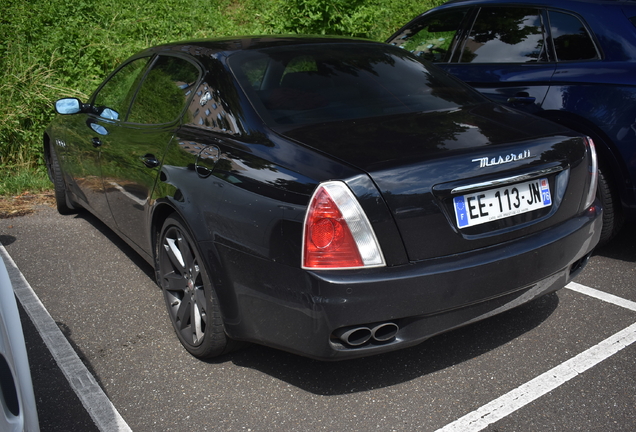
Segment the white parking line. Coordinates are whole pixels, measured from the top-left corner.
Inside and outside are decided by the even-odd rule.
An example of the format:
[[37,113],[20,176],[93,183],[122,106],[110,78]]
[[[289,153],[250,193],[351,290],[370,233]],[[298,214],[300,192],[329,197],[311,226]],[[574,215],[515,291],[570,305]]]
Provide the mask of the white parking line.
[[[475,432],[483,430],[489,425],[504,418],[512,413],[551,391],[618,352],[636,341],[636,323],[635,323],[567,361],[474,411],[441,428],[436,432]],[[631,310],[636,312],[636,303],[604,292],[575,283],[569,283],[566,288]]]
[[634,311],[636,311],[636,302],[630,301],[614,295],[601,291],[579,284],[574,282],[570,282],[566,287],[566,288],[597,299]]
[[25,310],[52,354],[57,364],[100,431],[106,432],[115,431],[125,432],[132,431],[97,383],[95,379],[83,364],[74,350],[16,265],[2,244],[0,244],[0,255],[4,261],[16,295]]

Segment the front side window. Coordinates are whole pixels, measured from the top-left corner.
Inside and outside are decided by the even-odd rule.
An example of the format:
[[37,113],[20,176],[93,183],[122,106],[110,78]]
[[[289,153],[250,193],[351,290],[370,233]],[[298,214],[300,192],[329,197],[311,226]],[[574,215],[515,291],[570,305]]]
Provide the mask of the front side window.
[[549,11],[550,26],[552,39],[554,44],[556,55],[558,61],[570,61],[593,60],[599,58],[596,48],[590,36],[582,22],[575,16],[561,12]]
[[179,57],[165,56],[159,56],[147,74],[133,102],[127,122],[143,124],[162,124],[174,121],[181,115],[188,99],[191,95],[200,75],[198,68],[188,61]]
[[452,50],[453,42],[469,9],[462,8],[457,10],[445,11],[424,18],[395,38],[391,43],[405,49],[426,60],[437,62],[445,62],[449,61],[452,54]]
[[131,62],[125,65],[108,80],[98,91],[93,100],[93,105],[96,109],[99,115],[110,120],[123,120],[127,113],[130,103],[150,57],[142,57]]
[[531,8],[488,7],[480,10],[467,39],[462,48],[460,62],[465,63],[523,63],[547,61],[547,56],[542,16],[540,10]]

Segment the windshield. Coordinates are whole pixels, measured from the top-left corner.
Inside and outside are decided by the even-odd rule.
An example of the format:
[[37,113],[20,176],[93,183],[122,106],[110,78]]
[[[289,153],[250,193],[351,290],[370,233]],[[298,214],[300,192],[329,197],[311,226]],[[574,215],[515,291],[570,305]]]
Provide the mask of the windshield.
[[356,43],[335,43],[311,45],[307,44],[239,52],[230,57],[229,64],[244,90],[265,122],[271,125],[299,125],[398,114],[452,110],[484,101],[483,97],[467,87],[448,77],[445,73],[433,66],[424,64],[407,52],[398,48],[376,44]]

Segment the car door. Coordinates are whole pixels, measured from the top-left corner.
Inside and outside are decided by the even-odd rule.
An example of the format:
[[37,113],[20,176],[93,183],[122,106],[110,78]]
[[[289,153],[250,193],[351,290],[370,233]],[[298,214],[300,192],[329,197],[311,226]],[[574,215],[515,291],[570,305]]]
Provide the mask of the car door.
[[[544,106],[545,110],[565,110],[591,120],[598,125],[613,124],[622,114],[612,107],[630,107],[633,103],[633,96],[629,94],[625,95],[621,85],[595,85],[615,80],[614,84],[625,82],[625,77],[630,76],[632,72],[625,68],[621,74],[621,68],[613,66],[611,78],[608,77],[608,66],[606,62],[601,61],[601,52],[581,18],[573,14],[562,11],[548,10],[551,39],[553,43],[557,65]],[[589,111],[596,111],[599,116],[591,115]],[[627,118],[628,124],[633,122],[634,118]]]
[[105,196],[101,170],[103,151],[103,143],[112,139],[111,133],[117,130],[116,126],[121,120],[121,113],[125,114],[135,88],[150,57],[145,57],[134,60],[122,66],[103,83],[93,96],[90,103],[91,108],[89,112],[65,117],[68,126],[64,156],[64,169],[70,179],[68,183],[70,189],[83,206],[87,207],[109,225],[112,221],[112,215]]
[[547,42],[545,15],[541,9],[529,7],[503,6],[499,7],[483,7],[479,8],[470,27],[456,48],[451,62],[442,66],[449,72],[466,82],[494,101],[501,103],[510,103],[531,112],[538,111],[547,93],[556,65]]
[[168,146],[181,122],[181,117],[201,74],[199,68],[184,58],[171,55],[158,55],[154,60],[142,80],[132,99],[129,111],[123,122],[112,125],[102,147],[102,174],[107,199],[119,231],[131,240],[143,250],[150,252],[150,241],[147,227],[149,210],[153,202],[152,193],[161,168],[161,162]]
[[501,103],[509,102],[521,108],[533,112],[538,110],[548,90],[556,65],[547,43],[545,12],[538,8],[515,6],[489,6],[485,7],[456,7],[425,15],[409,24],[408,28],[394,36],[390,41],[434,63],[472,86],[494,101]]

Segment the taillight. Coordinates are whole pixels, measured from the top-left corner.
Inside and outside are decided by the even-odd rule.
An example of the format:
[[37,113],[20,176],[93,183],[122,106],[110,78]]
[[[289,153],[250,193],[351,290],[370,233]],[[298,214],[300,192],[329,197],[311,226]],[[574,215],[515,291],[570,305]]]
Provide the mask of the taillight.
[[320,185],[314,193],[310,201],[304,223],[302,267],[306,269],[344,269],[385,266],[385,262],[378,243],[369,221],[354,195],[344,182],[330,181]]
[[590,152],[591,161],[589,167],[590,181],[590,185],[583,209],[587,209],[593,204],[596,194],[597,190],[598,176],[598,168],[597,157],[593,140],[589,137],[586,137],[587,145]]

